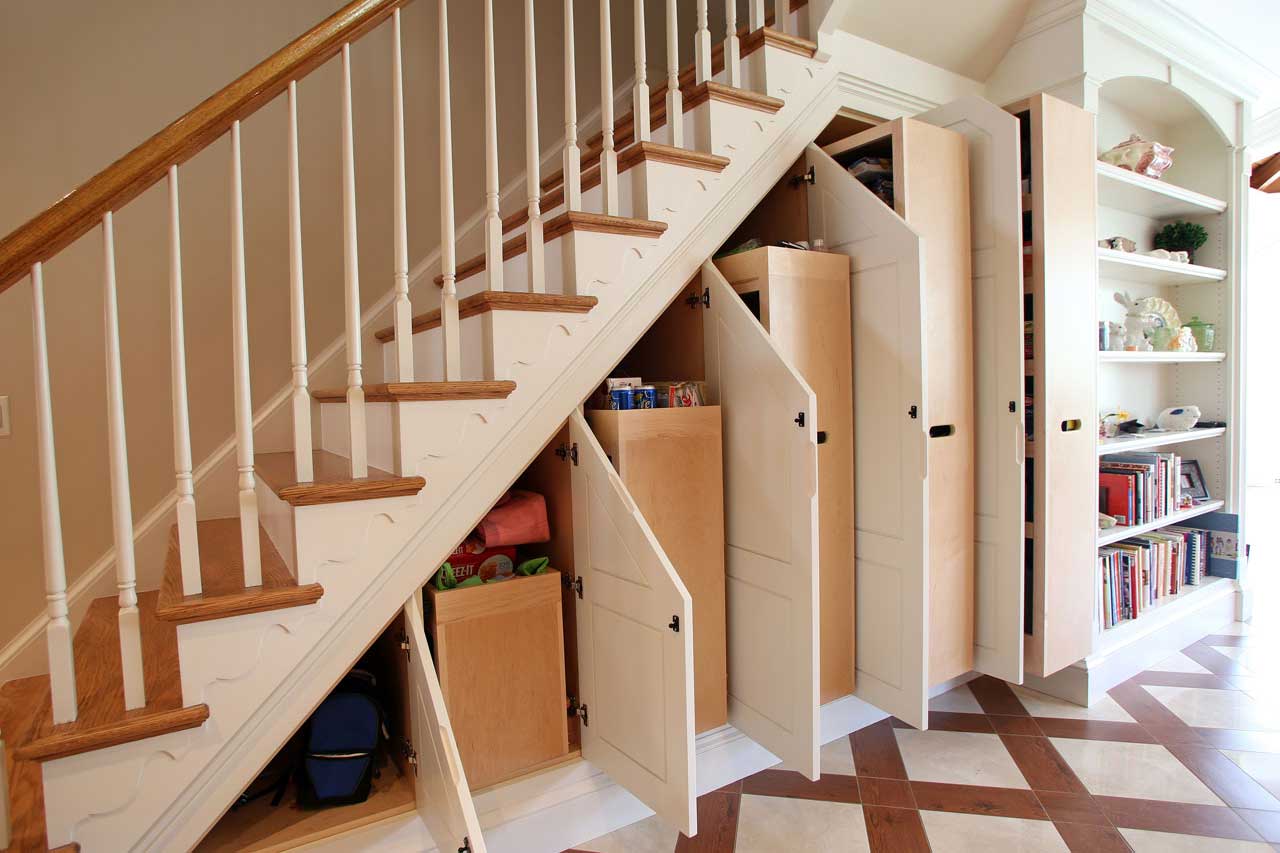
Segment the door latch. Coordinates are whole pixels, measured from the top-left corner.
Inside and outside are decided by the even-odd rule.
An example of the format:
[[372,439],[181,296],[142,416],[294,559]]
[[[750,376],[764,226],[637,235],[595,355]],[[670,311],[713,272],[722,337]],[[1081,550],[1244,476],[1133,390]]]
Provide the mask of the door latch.
[[674,632],[678,633],[680,630],[680,620],[678,615],[673,615],[671,621],[667,627]]
[[1008,411],[1011,413],[1016,413],[1016,401],[1011,400],[1008,404]]
[[908,411],[908,414],[911,419],[918,419],[918,407],[915,405],[911,405]]
[[802,410],[793,420],[799,427],[804,428],[806,419],[805,414]]

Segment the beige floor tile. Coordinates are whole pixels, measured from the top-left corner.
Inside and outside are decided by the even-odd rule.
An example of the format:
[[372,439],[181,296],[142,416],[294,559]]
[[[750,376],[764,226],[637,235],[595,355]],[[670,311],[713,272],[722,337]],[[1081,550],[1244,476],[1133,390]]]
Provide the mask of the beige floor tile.
[[932,711],[939,711],[973,713],[983,713],[982,708],[967,685],[961,685],[930,700],[928,708]]
[[1259,699],[1239,690],[1227,690],[1147,685],[1143,688],[1190,726],[1198,727],[1229,728],[1248,730],[1269,730],[1280,729],[1280,703]]
[[843,736],[822,746],[820,753],[820,773],[825,774],[856,775],[850,740],[848,736]]
[[1055,853],[1069,850],[1051,822],[932,811],[922,811],[921,816],[933,853],[994,853],[998,851],[1018,851],[1022,853]]
[[1212,674],[1209,670],[1180,652],[1161,661],[1156,665],[1149,667],[1150,670],[1166,672],[1175,672],[1205,674]]
[[1119,829],[1120,832],[1136,853],[1211,853],[1270,853],[1272,848],[1266,843],[1252,842],[1184,835],[1132,829]]
[[1104,696],[1091,706],[1086,707],[1055,697],[1019,686],[1011,685],[1012,689],[1029,713],[1033,716],[1127,722],[1133,722],[1132,717],[1124,711],[1122,707],[1108,696]]
[[1228,757],[1276,797],[1280,799],[1280,755],[1273,754],[1228,750],[1220,750]]
[[870,851],[862,808],[858,805],[788,798],[742,795],[735,853],[779,853],[786,851]]
[[1222,801],[1169,751],[1158,744],[1123,743],[1061,738],[1051,738],[1052,743],[1087,789],[1095,795],[1151,799],[1222,806]]
[[670,828],[655,815],[578,846],[592,853],[672,853],[678,840],[679,834],[676,830]]
[[895,732],[909,778],[913,780],[1013,788],[1029,788],[1028,784],[997,735],[978,733],[931,731],[922,732],[897,728]]

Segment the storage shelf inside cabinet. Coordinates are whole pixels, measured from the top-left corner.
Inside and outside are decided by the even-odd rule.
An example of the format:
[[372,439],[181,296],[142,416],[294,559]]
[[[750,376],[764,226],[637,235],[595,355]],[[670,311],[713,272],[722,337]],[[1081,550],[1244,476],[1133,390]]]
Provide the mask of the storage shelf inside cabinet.
[[1118,436],[1113,438],[1101,439],[1098,443],[1098,455],[1103,456],[1113,453],[1121,453],[1160,447],[1219,437],[1226,433],[1225,427],[1208,428]]
[[1096,165],[1098,180],[1098,202],[1100,206],[1123,210],[1154,219],[1164,219],[1222,213],[1227,209],[1227,202],[1099,161]]
[[1185,587],[1179,594],[1164,597],[1147,606],[1137,618],[1124,621],[1110,628],[1102,629],[1096,649],[1096,654],[1104,655],[1137,639],[1158,627],[1158,623],[1175,621],[1189,608],[1198,606],[1205,598],[1230,593],[1232,586],[1227,578],[1206,575],[1198,585]]
[[1225,280],[1226,272],[1222,269],[1161,259],[1147,255],[1100,247],[1097,251],[1099,263],[1099,279],[1121,280],[1136,283],[1160,285],[1213,284]]
[[1097,543],[1100,547],[1132,537],[1173,525],[1177,525],[1194,518],[1222,509],[1224,505],[1223,500],[1212,500],[1194,507],[1167,515],[1154,521],[1139,525],[1114,527],[1099,531]]
[[1105,363],[1211,363],[1222,362],[1226,357],[1226,353],[1212,352],[1144,352],[1122,351],[1106,351],[1098,353],[1099,361]]

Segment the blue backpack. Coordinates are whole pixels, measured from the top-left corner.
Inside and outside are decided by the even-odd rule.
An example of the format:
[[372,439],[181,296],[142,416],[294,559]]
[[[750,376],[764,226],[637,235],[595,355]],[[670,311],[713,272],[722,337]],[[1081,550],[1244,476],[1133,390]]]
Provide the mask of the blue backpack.
[[382,706],[378,700],[376,678],[366,670],[356,669],[347,675],[314,712],[306,725],[302,754],[297,771],[297,795],[299,805],[311,808],[359,803],[368,798],[373,780],[377,774],[378,749],[387,737]]

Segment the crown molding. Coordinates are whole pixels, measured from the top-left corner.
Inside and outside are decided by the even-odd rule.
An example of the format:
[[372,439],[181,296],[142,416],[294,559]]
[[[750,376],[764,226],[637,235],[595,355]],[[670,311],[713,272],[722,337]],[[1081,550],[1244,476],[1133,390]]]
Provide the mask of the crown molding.
[[1249,156],[1256,160],[1280,150],[1280,106],[1256,118],[1252,123],[1247,138]]
[[1028,9],[1022,25],[1015,37],[1014,42],[1022,41],[1083,15],[1086,5],[1086,0],[1035,0]]

